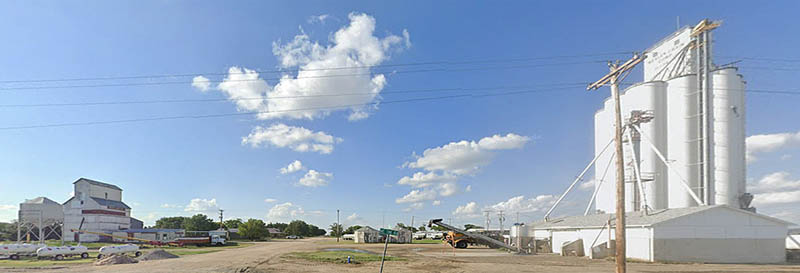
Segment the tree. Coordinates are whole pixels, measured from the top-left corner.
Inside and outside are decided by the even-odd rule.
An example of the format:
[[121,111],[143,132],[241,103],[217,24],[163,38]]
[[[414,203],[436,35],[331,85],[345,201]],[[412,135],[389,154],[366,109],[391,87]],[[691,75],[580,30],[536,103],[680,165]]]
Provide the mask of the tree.
[[344,234],[354,234],[355,231],[363,227],[359,225],[354,225],[349,227],[344,231],[343,235]]
[[330,235],[333,237],[339,237],[344,233],[342,225],[338,223],[332,223],[330,226]]
[[285,232],[285,231],[288,226],[288,224],[286,223],[270,223],[266,225],[268,226],[266,227],[271,228],[275,228],[283,232]]
[[156,223],[155,228],[168,229],[180,229],[184,228],[183,225],[185,220],[189,218],[181,216],[177,216],[175,217],[163,217],[157,220]]
[[483,227],[472,224],[465,224],[464,227],[465,230],[476,229],[482,229]]
[[314,236],[322,236],[326,234],[327,233],[325,230],[318,227],[314,225],[309,225],[308,227],[307,235],[304,235],[309,237]]
[[426,231],[426,229],[425,225],[423,225],[419,227],[418,230],[421,231]]
[[197,214],[193,216],[185,219],[183,223],[183,228],[188,231],[204,231],[215,230],[220,226],[207,216],[203,214]]
[[17,233],[17,225],[16,220],[14,220],[10,223],[0,223],[0,241],[4,240],[15,241],[16,241]]
[[[234,219],[232,219],[224,221],[224,225],[227,229],[238,228],[241,224],[242,226],[243,222],[242,219],[238,218]],[[262,222],[263,224],[263,221]],[[265,226],[266,228],[266,225]]]
[[301,220],[292,220],[283,231],[288,235],[307,236],[308,230],[309,229],[308,224]]
[[252,241],[258,240],[263,238],[269,236],[269,232],[265,223],[258,219],[248,219],[248,221],[241,224],[237,226],[239,230],[239,234],[244,237],[249,239]]

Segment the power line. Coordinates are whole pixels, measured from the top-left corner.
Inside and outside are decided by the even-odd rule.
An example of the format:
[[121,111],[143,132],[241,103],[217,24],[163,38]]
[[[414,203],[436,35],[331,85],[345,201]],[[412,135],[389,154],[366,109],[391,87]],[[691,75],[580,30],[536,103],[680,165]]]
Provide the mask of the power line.
[[[441,68],[413,70],[384,72],[375,72],[348,74],[324,75],[309,76],[289,78],[293,80],[323,78],[345,77],[360,76],[370,76],[376,74],[386,73],[397,74],[405,74],[429,72],[459,72],[504,69],[515,69],[552,66],[569,65],[596,63],[603,63],[606,61],[586,61],[582,62],[556,63],[540,64],[520,65],[497,67],[487,67],[467,68],[455,69]],[[24,90],[61,89],[84,88],[113,87],[138,86],[170,85],[181,84],[191,84],[191,82],[185,81],[174,81],[170,82],[146,82],[124,83],[91,84],[81,85],[62,85],[40,86],[4,87],[0,87],[1,91]],[[235,82],[272,81],[279,81],[283,78],[274,78],[268,79],[260,78],[258,79],[228,80],[216,81],[207,81],[210,83]]]
[[[290,112],[316,110],[333,110],[382,104],[402,103],[422,101],[440,100],[458,98],[473,97],[473,94],[462,94],[457,95],[434,97],[418,98],[401,100],[373,102],[369,103],[319,107],[314,107],[298,109],[277,110],[271,111],[257,111],[217,114],[169,116],[162,117],[142,118],[117,120],[101,121],[62,123],[35,125],[0,127],[0,130],[12,130],[29,129],[59,127],[86,126],[91,125],[99,125],[125,123],[170,120],[185,119],[199,119],[260,114],[264,114]],[[509,95],[505,93],[496,94],[483,96],[483,97]],[[531,90],[526,93],[542,92],[545,90]],[[515,94],[523,94],[523,92],[515,92]]]
[[[0,107],[11,108],[34,107],[51,107],[74,106],[115,105],[126,104],[143,104],[166,103],[184,103],[207,102],[238,101],[261,100],[265,101],[285,99],[297,99],[327,97],[361,96],[370,95],[401,94],[426,93],[435,92],[460,91],[495,90],[504,90],[519,89],[537,87],[554,86],[552,87],[561,86],[576,87],[585,85],[588,83],[561,83],[557,84],[535,85],[513,86],[505,86],[470,88],[461,88],[463,87],[449,88],[421,89],[397,90],[377,92],[325,94],[266,97],[232,98],[198,99],[174,99],[152,100],[124,101],[109,101],[87,102],[63,103],[14,104],[0,104]],[[320,93],[333,92],[334,91],[316,91]]]
[[[315,68],[305,69],[301,68],[289,70],[284,70],[280,69],[274,70],[253,70],[254,72],[262,74],[273,73],[280,73],[306,71],[323,71],[372,68],[412,66],[433,65],[458,65],[469,64],[492,63],[514,62],[571,58],[611,56],[617,55],[630,54],[630,52],[611,52],[605,53],[552,56],[511,58],[501,59],[470,60],[468,61],[447,61],[447,60],[393,64],[366,66],[336,67],[326,68]],[[111,80],[142,79],[180,77],[190,77],[204,75],[229,75],[230,73],[209,72],[211,73],[188,73],[166,74],[137,75],[127,76],[88,77],[48,79],[14,80],[0,80],[0,83],[23,83],[46,82],[88,81]],[[245,74],[243,73],[233,73],[236,74]]]

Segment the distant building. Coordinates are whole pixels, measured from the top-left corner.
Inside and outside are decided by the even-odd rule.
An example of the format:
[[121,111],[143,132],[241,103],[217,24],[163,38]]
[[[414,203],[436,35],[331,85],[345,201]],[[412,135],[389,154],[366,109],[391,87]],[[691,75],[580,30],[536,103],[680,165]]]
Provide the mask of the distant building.
[[[131,218],[130,216],[131,208],[122,201],[122,189],[114,185],[84,178],[81,178],[74,182],[74,196],[68,200],[63,205],[64,220],[63,235],[65,241],[78,241],[78,234],[72,232],[72,229],[78,229],[83,221],[82,230],[112,234],[111,233],[125,229],[131,228]],[[112,241],[111,237],[93,234],[83,233],[80,236],[80,242]]]
[[282,237],[286,234],[285,233],[276,228],[267,228],[268,231],[270,235],[270,237]]
[[[185,229],[128,229],[114,232],[113,233],[114,236],[124,237],[128,237],[152,241],[157,241],[166,242],[171,241],[177,238],[184,237],[185,233]],[[138,240],[132,240],[128,239],[118,238],[113,238],[113,242],[135,242]]]
[[144,225],[143,221],[139,220],[135,218],[131,217],[130,220],[130,229],[143,229]]
[[365,226],[355,231],[354,234],[355,235],[354,240],[355,243],[375,243],[382,242],[383,236],[380,235],[378,230],[376,230],[368,226]]

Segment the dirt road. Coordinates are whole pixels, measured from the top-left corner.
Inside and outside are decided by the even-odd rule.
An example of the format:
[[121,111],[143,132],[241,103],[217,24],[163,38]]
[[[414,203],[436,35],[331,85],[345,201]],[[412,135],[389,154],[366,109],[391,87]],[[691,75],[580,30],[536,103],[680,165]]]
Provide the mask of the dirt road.
[[[249,247],[230,249],[219,252],[186,256],[174,259],[141,262],[137,264],[102,266],[78,265],[55,269],[0,269],[3,272],[107,272],[122,273],[141,272],[146,273],[169,272],[377,272],[380,262],[371,262],[359,264],[338,264],[314,262],[287,258],[281,255],[291,252],[320,250],[331,248],[350,248],[380,253],[383,246],[378,244],[335,244],[329,239],[305,239],[294,241],[282,241],[259,243]],[[551,254],[535,255],[516,255],[485,248],[454,249],[438,244],[408,244],[404,245],[389,245],[389,255],[403,258],[403,261],[388,261],[385,266],[385,272],[555,272],[563,273],[580,272],[613,272],[613,262],[604,260],[592,260],[582,257],[563,257]],[[738,265],[690,264],[629,263],[629,272],[800,272],[800,265]]]

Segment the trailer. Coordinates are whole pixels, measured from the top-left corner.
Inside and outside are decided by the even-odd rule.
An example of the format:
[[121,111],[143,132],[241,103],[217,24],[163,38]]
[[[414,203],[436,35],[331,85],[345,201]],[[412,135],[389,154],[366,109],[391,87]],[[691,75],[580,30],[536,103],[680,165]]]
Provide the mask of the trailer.
[[41,259],[46,258],[50,258],[54,260],[62,260],[66,257],[76,256],[80,256],[80,258],[89,258],[88,248],[84,246],[79,245],[77,246],[65,246],[49,247],[45,247],[39,248],[36,252],[38,258]]
[[30,244],[24,243],[22,244],[8,244],[0,245],[0,257],[6,257],[12,260],[18,260],[22,256],[34,256],[39,248],[48,246],[44,244]]
[[127,244],[125,245],[118,245],[104,246],[99,249],[99,254],[97,255],[97,259],[101,259],[108,256],[115,254],[128,254],[133,253],[134,257],[138,257],[142,255],[142,251],[139,251],[139,246],[132,244]]
[[201,246],[208,245],[215,246],[220,245],[224,245],[226,240],[222,237],[218,235],[209,235],[211,236],[197,237],[185,237],[177,238],[169,243],[176,244],[180,246],[190,245],[194,245]]

